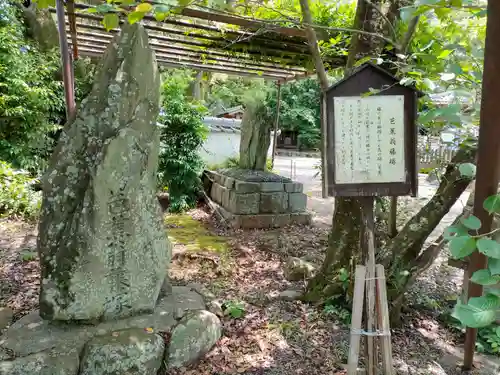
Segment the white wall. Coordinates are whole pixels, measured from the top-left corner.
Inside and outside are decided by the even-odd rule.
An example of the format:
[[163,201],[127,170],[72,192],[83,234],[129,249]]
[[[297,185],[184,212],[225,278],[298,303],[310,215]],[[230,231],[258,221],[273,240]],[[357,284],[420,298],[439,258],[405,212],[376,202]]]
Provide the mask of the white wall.
[[[240,138],[240,133],[210,131],[205,142],[200,150],[200,154],[203,160],[207,165],[214,164],[219,164],[231,157],[237,157],[239,154]],[[271,135],[271,141],[268,153],[268,158],[271,158],[274,140],[272,132]]]

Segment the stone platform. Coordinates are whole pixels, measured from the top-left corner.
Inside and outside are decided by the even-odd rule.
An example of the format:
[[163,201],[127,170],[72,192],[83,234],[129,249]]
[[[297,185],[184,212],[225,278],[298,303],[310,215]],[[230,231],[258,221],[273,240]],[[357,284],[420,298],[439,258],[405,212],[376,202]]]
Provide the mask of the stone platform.
[[13,324],[0,339],[0,375],[109,375],[121,374],[138,375],[156,375],[162,367],[175,368],[191,363],[210,350],[221,335],[221,325],[218,317],[205,309],[205,301],[199,292],[190,287],[174,286],[169,294],[158,301],[154,312],[124,319],[108,321],[93,325],[81,325],[43,320],[37,312],[28,315]]
[[306,211],[307,197],[303,192],[303,185],[281,176],[269,172],[237,169],[224,169],[217,171],[206,171],[207,175],[211,182],[211,187],[208,193],[212,201],[216,203],[222,216],[235,228],[242,228],[255,229],[283,227],[290,224],[302,224],[306,225],[311,223],[311,215]]

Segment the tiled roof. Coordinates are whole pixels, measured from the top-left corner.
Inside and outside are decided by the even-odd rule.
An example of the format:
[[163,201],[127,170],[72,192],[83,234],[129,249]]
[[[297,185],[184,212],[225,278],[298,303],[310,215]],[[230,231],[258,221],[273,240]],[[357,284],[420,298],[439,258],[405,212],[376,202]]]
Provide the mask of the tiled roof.
[[211,132],[239,133],[241,132],[241,125],[242,119],[236,119],[220,118],[216,117],[208,116],[203,119],[204,124],[208,127]]

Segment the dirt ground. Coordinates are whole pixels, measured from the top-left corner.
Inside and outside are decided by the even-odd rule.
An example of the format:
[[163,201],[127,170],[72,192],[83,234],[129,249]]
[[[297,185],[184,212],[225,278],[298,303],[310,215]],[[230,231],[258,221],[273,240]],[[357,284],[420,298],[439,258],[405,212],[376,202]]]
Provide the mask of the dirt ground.
[[[170,274],[174,282],[181,284],[193,283],[202,284],[214,294],[220,304],[234,304],[243,314],[237,318],[228,315],[223,320],[223,337],[206,357],[191,367],[169,372],[169,375],[189,374],[224,375],[228,374],[311,375],[346,374],[343,365],[347,361],[349,333],[349,317],[342,307],[327,309],[294,301],[284,301],[276,297],[284,290],[304,288],[304,282],[289,283],[283,276],[283,266],[289,256],[306,257],[317,265],[321,264],[326,248],[328,227],[324,225],[308,227],[289,227],[281,230],[261,231],[237,231],[224,229],[201,207],[182,216],[167,216],[166,221],[167,231],[174,245]],[[464,338],[458,333],[446,328],[439,318],[441,312],[453,305],[461,285],[457,282],[460,278],[456,270],[450,268],[441,260],[421,278],[410,293],[403,329],[395,329],[392,333],[393,355],[397,374],[430,375],[458,374],[462,354],[459,347]],[[36,225],[19,221],[1,220],[0,225],[0,306],[8,306],[15,311],[15,320],[37,308],[39,281],[38,259],[35,252],[36,240]],[[478,369],[473,373],[484,375],[499,375],[499,358],[478,356]]]

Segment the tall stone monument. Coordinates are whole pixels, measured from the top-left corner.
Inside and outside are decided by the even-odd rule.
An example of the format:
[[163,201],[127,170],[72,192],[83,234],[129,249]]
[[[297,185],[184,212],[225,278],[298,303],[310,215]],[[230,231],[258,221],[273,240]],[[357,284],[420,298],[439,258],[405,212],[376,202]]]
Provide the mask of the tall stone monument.
[[104,56],[91,93],[81,104],[76,119],[67,124],[50,162],[50,166],[43,180],[43,199],[38,241],[41,269],[40,315],[45,319],[89,321],[119,318],[153,310],[170,262],[170,246],[161,219],[160,209],[156,197],[156,174],[158,158],[159,136],[156,124],[160,98],[160,78],[154,54],[150,47],[145,29],[139,24],[126,25],[109,46]]
[[[167,369],[177,368],[193,362],[208,352],[221,336],[221,324],[217,315],[205,310],[210,294],[198,286],[173,286],[163,289],[171,252],[156,196],[156,175],[159,140],[155,121],[159,110],[160,80],[156,62],[143,26],[126,24],[108,47],[91,93],[79,108],[77,117],[68,123],[53,156],[43,183],[43,202],[38,241],[41,269],[40,311],[34,311],[15,322],[0,337],[0,375],[156,375],[164,365]],[[165,340],[163,332],[170,332],[169,340]]]

